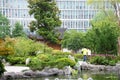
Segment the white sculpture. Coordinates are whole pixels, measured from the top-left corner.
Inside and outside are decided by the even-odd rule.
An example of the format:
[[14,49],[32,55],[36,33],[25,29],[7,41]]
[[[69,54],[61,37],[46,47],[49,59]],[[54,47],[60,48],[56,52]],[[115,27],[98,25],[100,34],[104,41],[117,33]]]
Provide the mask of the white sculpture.
[[26,66],[27,65],[29,64],[31,59],[29,58],[27,58],[25,62]]

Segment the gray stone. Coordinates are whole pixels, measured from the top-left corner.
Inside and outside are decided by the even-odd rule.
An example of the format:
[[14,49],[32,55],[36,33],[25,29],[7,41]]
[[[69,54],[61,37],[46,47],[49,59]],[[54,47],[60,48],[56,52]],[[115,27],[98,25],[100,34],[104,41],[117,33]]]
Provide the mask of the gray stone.
[[24,77],[23,73],[18,72],[20,73],[9,72],[5,72],[3,77],[4,77],[5,80],[18,79],[20,79]]
[[64,69],[64,74],[66,75],[70,75],[72,73],[71,68],[70,66],[65,66]]
[[35,77],[35,72],[31,71],[33,70],[27,70],[29,71],[25,71],[24,70],[23,75],[33,77]]
[[63,70],[59,70],[58,75],[63,75],[64,73],[64,71]]

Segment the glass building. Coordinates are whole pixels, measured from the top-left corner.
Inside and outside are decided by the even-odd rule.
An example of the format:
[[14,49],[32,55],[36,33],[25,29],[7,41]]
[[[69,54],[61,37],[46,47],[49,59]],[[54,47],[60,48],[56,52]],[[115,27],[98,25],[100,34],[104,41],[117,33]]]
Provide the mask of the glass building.
[[[85,31],[91,27],[90,22],[90,21],[93,17],[99,10],[98,6],[99,8],[101,5],[100,3],[99,6],[96,2],[96,4],[93,5],[95,6],[89,5],[88,6],[87,0],[56,0],[58,6],[60,11],[61,11],[60,18],[62,21],[62,25],[60,26],[66,28],[76,30],[80,31],[79,30]],[[104,2],[105,6],[105,10],[106,9],[113,7],[106,1]]]
[[33,17],[29,15],[28,10],[29,12],[29,10],[28,6],[27,8],[28,4],[26,0],[0,0],[0,11],[3,15],[9,19],[10,23],[11,27],[12,26],[17,22],[18,22],[23,25],[25,32],[29,32],[27,31],[29,30],[27,26],[28,26],[28,25],[31,20],[35,20],[34,19]]
[[[57,5],[60,11],[61,11],[60,14],[60,18],[62,22],[61,28],[62,27],[72,30],[70,29],[76,30],[80,30],[85,31],[90,28],[90,21],[93,17],[98,11],[98,9],[93,6],[89,6],[86,1],[88,0],[56,0]],[[10,24],[13,25],[18,21],[19,22],[24,26],[24,30],[27,31],[28,29],[28,25],[31,20],[34,20],[33,16],[30,16],[28,12],[29,11],[27,0],[0,0],[0,12],[4,15],[10,20]],[[108,3],[106,2],[105,4],[107,5],[106,8],[108,8]],[[98,7],[98,5],[95,6]]]

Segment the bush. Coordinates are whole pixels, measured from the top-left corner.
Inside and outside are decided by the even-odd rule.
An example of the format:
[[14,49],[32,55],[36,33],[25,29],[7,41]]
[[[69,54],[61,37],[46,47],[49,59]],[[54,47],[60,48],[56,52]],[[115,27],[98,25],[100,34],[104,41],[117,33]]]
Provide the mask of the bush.
[[120,56],[116,56],[115,61],[118,62],[120,61]]
[[52,54],[55,55],[70,55],[72,53],[67,52],[63,52],[59,50],[53,50]]
[[70,66],[68,65],[73,66],[74,66],[76,62],[72,60],[67,58],[63,55],[60,55],[56,56],[58,55],[46,54],[40,54],[36,57],[32,58],[31,63],[30,61],[29,67],[34,70],[40,70],[46,67],[52,67],[63,68],[65,66]]
[[[41,42],[36,42],[32,40],[27,38],[19,37],[20,38],[16,38],[15,51],[15,55],[13,56],[18,56],[18,57],[22,56],[20,57],[29,56],[36,56],[38,50],[39,51],[42,53],[44,50],[44,44],[40,43]],[[46,46],[46,54],[48,50],[50,52],[48,52],[49,54],[52,50],[52,49]]]
[[32,57],[30,64],[27,65],[33,70],[42,70],[43,68],[43,66],[40,60],[36,57],[34,57],[33,59]]
[[49,60],[49,56],[46,54],[40,54],[36,57],[39,57],[37,58],[43,61],[48,61]]
[[97,64],[102,64],[102,61],[106,58],[99,56],[95,56],[90,59],[90,63]]
[[74,57],[77,59],[83,59],[83,54],[81,54],[77,53],[79,54],[74,54]]
[[113,66],[117,65],[116,64],[115,60],[111,60],[113,61],[109,61],[109,65]]
[[26,58],[27,57],[17,57],[9,56],[7,59],[8,63],[9,61],[11,65],[20,64],[25,64]]
[[0,59],[0,78],[4,72],[5,71],[4,66],[1,61]]
[[109,65],[114,66],[115,65],[117,61],[113,59],[113,56],[94,56],[90,59],[90,63],[94,64],[105,65]]
[[75,66],[76,62],[70,59],[66,58],[59,58],[61,59],[57,59],[55,63],[55,66],[58,68],[62,68],[66,66],[71,66],[71,67]]

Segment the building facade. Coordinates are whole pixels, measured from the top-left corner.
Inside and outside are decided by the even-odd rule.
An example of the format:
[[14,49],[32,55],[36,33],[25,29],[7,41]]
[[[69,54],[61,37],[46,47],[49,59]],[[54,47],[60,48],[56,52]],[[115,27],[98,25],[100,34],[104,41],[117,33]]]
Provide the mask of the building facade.
[[0,0],[0,11],[3,15],[9,19],[11,27],[12,25],[13,27],[15,23],[18,22],[23,25],[25,32],[28,32],[29,31],[28,27],[27,27],[30,21],[35,19],[32,17],[34,16],[30,16],[28,12],[29,10],[28,6],[27,8],[28,4],[26,0]]
[[[66,28],[70,30],[78,30],[78,31],[80,30],[85,31],[90,28],[91,24],[90,26],[90,21],[93,17],[98,11],[99,10],[94,8],[96,7],[88,5],[86,1],[88,0],[56,0],[57,5],[60,11],[60,18],[62,22],[62,23],[61,27]],[[35,19],[32,17],[34,16],[30,16],[28,12],[29,11],[27,0],[0,0],[0,12],[4,15],[10,20],[10,24],[13,25],[18,21],[19,22],[24,26],[24,30],[27,32],[28,31],[28,27],[27,27],[30,21]],[[108,5],[107,2],[106,4]],[[106,7],[108,7],[107,5]]]

